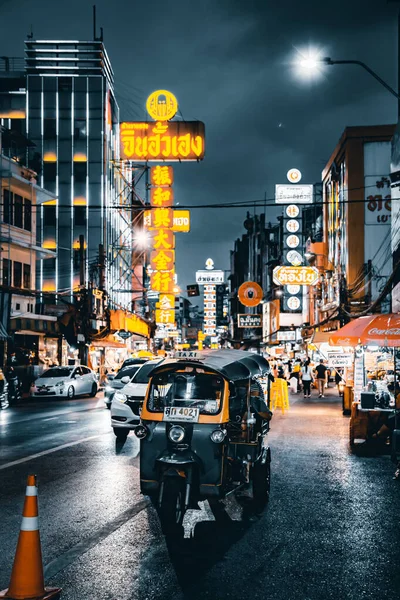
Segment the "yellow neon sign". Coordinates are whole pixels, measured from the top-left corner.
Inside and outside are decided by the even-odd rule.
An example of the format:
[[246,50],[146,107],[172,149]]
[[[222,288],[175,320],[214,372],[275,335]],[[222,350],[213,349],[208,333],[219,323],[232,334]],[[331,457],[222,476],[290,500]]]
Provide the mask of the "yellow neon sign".
[[159,122],[121,122],[120,127],[120,155],[122,160],[153,161],[172,161],[203,160],[205,152],[205,130],[204,123],[197,121],[183,121]]
[[157,90],[148,97],[146,103],[146,108],[149,115],[156,121],[168,121],[174,117],[178,110],[178,103],[176,97],[170,92],[166,90]]

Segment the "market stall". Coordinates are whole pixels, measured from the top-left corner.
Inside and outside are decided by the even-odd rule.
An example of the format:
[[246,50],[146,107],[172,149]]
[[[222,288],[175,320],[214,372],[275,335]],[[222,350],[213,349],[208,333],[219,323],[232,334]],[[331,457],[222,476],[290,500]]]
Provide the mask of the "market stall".
[[334,346],[351,347],[354,351],[353,384],[353,401],[351,409],[350,430],[350,443],[354,444],[357,439],[365,440],[376,434],[380,425],[386,421],[388,416],[394,414],[395,409],[400,407],[399,399],[400,351],[400,314],[380,314],[361,317],[349,323],[339,330],[330,335],[330,345]]

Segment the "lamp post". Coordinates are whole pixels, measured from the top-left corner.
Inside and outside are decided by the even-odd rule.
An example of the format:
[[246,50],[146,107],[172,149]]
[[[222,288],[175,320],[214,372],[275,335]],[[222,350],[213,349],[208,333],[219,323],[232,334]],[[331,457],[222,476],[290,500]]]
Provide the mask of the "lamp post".
[[400,97],[398,93],[388,84],[374,71],[367,65],[364,62],[356,60],[333,60],[329,57],[325,57],[320,60],[321,64],[331,65],[342,64],[349,64],[361,66],[365,70],[371,75],[388,91],[400,101]]
[[329,57],[321,57],[317,51],[311,51],[306,55],[302,55],[299,51],[299,55],[295,62],[296,65],[302,69],[304,73],[311,75],[318,72],[320,67],[326,65],[330,66],[335,65],[355,65],[361,67],[366,71],[386,89],[390,93],[398,100],[398,113],[400,117],[400,12],[399,14],[399,57],[398,61],[399,67],[399,91],[397,91],[393,88],[372,69],[367,64],[362,61],[356,60],[335,60]]

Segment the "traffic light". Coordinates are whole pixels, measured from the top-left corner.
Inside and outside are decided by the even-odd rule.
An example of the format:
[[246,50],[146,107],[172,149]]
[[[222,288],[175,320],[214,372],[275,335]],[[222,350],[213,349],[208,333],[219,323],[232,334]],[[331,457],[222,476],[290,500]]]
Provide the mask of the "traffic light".
[[187,285],[187,293],[189,297],[193,297],[201,295],[200,294],[199,285],[197,284],[193,284],[191,285]]

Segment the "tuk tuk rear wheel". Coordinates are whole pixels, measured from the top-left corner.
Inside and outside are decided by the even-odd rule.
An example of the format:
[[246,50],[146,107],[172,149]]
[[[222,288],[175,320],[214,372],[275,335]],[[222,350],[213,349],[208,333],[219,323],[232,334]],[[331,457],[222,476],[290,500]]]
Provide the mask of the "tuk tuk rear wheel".
[[256,513],[262,512],[269,500],[270,492],[270,479],[271,475],[270,462],[270,454],[269,451],[265,463],[256,463],[253,468],[252,478],[253,488],[253,499],[254,509]]
[[185,510],[184,501],[185,503],[185,489],[184,482],[177,478],[168,477],[165,482],[161,505],[159,508],[159,516],[163,533],[169,536],[179,536],[183,530],[182,526]]

